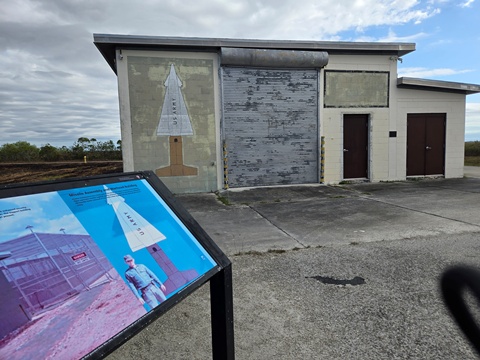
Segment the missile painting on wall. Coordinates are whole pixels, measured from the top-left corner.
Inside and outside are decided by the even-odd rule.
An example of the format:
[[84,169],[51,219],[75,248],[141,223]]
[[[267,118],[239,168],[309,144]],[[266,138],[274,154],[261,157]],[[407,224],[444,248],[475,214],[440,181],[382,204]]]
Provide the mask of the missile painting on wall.
[[183,84],[176,72],[174,64],[171,64],[169,74],[164,84],[166,91],[162,110],[156,132],[157,136],[161,136],[165,135],[169,136],[170,165],[156,170],[157,176],[179,176],[198,175],[198,170],[196,167],[188,166],[183,163],[183,145],[182,136],[194,135],[190,117],[188,113],[184,98],[182,91]]

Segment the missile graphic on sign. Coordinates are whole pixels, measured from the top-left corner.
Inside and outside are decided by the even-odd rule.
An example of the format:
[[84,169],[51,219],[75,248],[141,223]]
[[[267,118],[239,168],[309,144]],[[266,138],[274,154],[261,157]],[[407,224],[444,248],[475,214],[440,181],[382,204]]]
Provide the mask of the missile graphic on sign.
[[104,185],[104,189],[106,193],[106,200],[109,205],[111,205],[120,223],[128,243],[132,251],[134,252],[152,245],[167,238],[163,234],[139,214],[125,202],[125,199],[114,192]]
[[164,84],[166,91],[162,110],[157,129],[157,136],[162,135],[176,136],[189,135],[193,135],[193,131],[191,121],[189,117],[181,89],[182,85],[183,85],[176,72],[173,63],[170,67],[170,72]]

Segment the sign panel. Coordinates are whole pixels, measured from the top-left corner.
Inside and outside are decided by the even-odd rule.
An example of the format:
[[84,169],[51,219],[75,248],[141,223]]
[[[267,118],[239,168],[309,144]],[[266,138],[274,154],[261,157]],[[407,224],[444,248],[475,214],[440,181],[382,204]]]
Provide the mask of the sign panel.
[[102,357],[197,288],[222,269],[223,254],[189,215],[176,204],[168,191],[152,172],[143,172],[25,186],[0,188],[0,283],[5,290],[0,303],[0,358],[19,359],[36,358],[74,359]]

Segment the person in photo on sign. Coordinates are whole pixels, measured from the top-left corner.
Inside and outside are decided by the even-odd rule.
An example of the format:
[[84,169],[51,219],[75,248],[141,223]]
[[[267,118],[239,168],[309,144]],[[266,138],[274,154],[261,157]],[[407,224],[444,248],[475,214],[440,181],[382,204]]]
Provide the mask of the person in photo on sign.
[[165,294],[166,288],[165,286],[149,268],[142,264],[136,264],[134,258],[130,255],[125,255],[124,260],[128,267],[128,268],[125,272],[125,278],[132,291],[139,300],[141,304],[147,303],[150,308],[153,309],[161,303],[166,300]]

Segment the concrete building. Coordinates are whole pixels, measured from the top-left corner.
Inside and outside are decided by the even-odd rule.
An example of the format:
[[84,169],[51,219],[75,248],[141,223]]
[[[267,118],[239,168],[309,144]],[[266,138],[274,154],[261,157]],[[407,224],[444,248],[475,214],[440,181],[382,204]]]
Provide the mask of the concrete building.
[[397,78],[397,65],[401,58],[416,49],[414,43],[377,43],[247,40],[132,36],[94,34],[94,43],[118,77],[124,170],[154,170],[173,192],[208,192],[226,188],[291,184],[324,183],[332,184],[347,180],[384,181],[403,180],[411,176],[426,176],[463,177],[463,169],[466,95],[480,92],[480,85],[409,78]]

